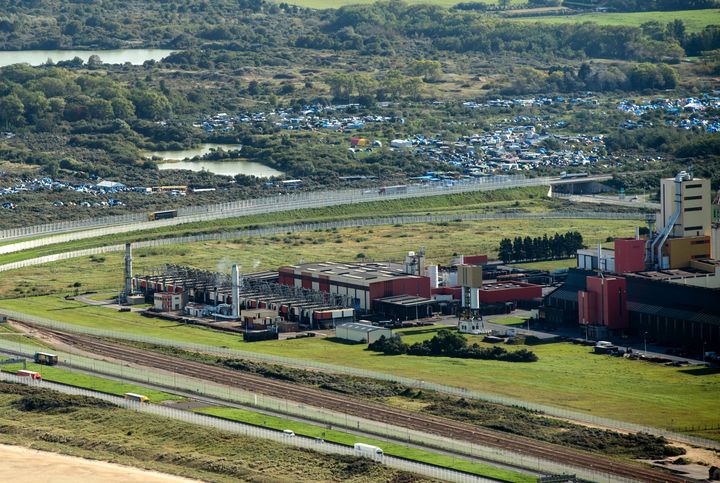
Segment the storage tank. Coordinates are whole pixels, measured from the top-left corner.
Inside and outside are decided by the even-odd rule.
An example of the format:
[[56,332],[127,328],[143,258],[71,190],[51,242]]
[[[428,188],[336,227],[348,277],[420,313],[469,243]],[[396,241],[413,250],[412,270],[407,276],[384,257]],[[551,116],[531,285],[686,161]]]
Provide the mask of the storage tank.
[[439,267],[436,265],[429,265],[427,268],[427,275],[430,279],[431,288],[438,288],[439,284]]

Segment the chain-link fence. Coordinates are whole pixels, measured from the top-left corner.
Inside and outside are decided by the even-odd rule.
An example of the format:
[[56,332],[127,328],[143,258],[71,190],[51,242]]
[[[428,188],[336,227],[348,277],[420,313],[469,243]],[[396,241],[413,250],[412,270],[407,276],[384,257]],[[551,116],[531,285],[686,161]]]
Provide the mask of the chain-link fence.
[[[285,211],[376,201],[453,194],[530,186],[550,185],[554,180],[548,177],[526,179],[523,175],[509,175],[465,180],[451,184],[435,183],[408,186],[401,188],[352,189],[306,192],[301,192],[209,205],[179,208],[177,218],[149,221],[146,213],[139,213],[90,219],[86,220],[61,222],[10,229],[0,231],[0,240],[6,240],[92,229],[102,227],[114,226],[117,233],[201,221]],[[77,233],[68,239],[87,238]]]
[[[466,213],[450,215],[423,215],[388,217],[379,217],[321,222],[305,223],[192,235],[133,242],[134,248],[148,248],[179,244],[236,239],[243,237],[266,236],[289,233],[295,233],[368,226],[421,223],[447,223],[455,221],[577,219],[630,220],[643,220],[643,213],[548,212],[540,213],[511,213]],[[0,272],[74,258],[123,251],[125,248],[123,244],[110,245],[43,256],[0,265]],[[47,239],[21,242],[27,248],[45,245]],[[97,230],[95,236],[113,235],[117,233],[116,227]],[[10,251],[18,244],[0,246],[0,253]],[[54,238],[68,238],[72,238],[72,233]]]
[[[161,372],[147,368],[138,368],[84,357],[73,354],[55,351],[61,364],[72,367],[136,382],[167,388],[175,389],[237,403],[320,423],[329,428],[346,428],[426,447],[462,454],[487,461],[549,474],[572,473],[592,481],[626,482],[626,479],[588,468],[577,467],[498,448],[484,446],[465,441],[440,436],[311,406],[285,399],[280,399],[177,374],[170,372]],[[13,353],[30,357],[38,348],[19,341],[3,341],[0,337],[0,348]]]
[[388,381],[419,389],[431,390],[460,397],[480,400],[542,412],[548,415],[628,432],[640,432],[662,436],[681,442],[720,450],[720,442],[678,433],[663,429],[596,416],[567,409],[530,402],[481,391],[451,386],[375,371],[340,365],[330,364],[304,359],[298,359],[235,349],[225,348],[145,336],[129,332],[122,332],[86,327],[60,322],[7,310],[1,310],[11,319],[31,323],[63,331],[171,347],[197,352],[217,355],[229,358],[244,359],[268,363],[292,366],[305,369],[317,370]]
[[[328,454],[345,455],[358,455],[352,447],[327,442],[321,439],[289,435],[282,432],[191,412],[179,410],[163,406],[132,401],[120,397],[70,386],[43,381],[39,381],[0,372],[1,380],[49,389],[67,394],[94,397],[111,403],[122,408],[169,418],[187,423],[236,433],[247,437],[264,439],[292,446]],[[497,481],[449,469],[386,455],[371,459],[391,468],[402,470],[441,480],[461,483],[488,482]]]

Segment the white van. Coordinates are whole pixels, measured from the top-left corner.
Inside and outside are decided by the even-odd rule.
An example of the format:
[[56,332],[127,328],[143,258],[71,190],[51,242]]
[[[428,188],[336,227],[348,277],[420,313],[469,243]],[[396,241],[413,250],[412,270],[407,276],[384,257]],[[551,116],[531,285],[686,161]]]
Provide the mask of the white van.
[[288,429],[284,429],[286,430],[283,430],[284,435],[288,437],[294,437],[295,435],[294,431]]
[[368,458],[373,459],[380,459],[385,455],[382,449],[376,446],[366,444],[362,443],[354,443],[354,451],[356,456]]

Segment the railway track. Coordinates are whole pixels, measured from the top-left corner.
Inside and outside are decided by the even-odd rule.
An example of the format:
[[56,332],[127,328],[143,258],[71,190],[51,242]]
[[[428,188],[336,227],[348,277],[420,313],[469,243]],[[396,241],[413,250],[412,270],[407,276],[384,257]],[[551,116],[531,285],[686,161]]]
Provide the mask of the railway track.
[[99,355],[103,355],[127,362],[170,371],[282,399],[288,399],[312,406],[323,408],[396,426],[407,428],[489,447],[493,447],[638,481],[676,483],[692,481],[663,471],[559,446],[552,444],[424,414],[407,412],[381,404],[352,398],[294,384],[265,378],[175,357],[83,336],[33,326],[34,330],[48,335],[68,345]]

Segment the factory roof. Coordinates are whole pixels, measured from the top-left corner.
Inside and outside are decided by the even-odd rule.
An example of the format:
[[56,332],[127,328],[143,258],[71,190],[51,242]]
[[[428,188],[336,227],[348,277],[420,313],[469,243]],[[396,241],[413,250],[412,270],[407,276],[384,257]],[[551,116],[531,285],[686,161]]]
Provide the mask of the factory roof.
[[514,281],[504,281],[502,282],[498,282],[484,283],[480,289],[480,290],[485,291],[495,291],[512,289],[516,289],[537,286],[532,284]]
[[328,262],[323,262],[319,263],[312,263],[293,265],[281,267],[279,271],[292,271],[295,273],[308,273],[318,277],[326,277],[354,284],[367,284],[379,281],[385,281],[398,278],[417,277],[416,275],[407,274],[403,270],[403,265],[395,263],[389,262],[350,263]]
[[365,324],[361,323],[357,323],[353,322],[354,323],[348,323],[342,324],[337,326],[337,328],[341,328],[359,331],[367,332],[367,333],[379,330],[391,330],[382,327]]
[[392,296],[381,298],[375,301],[390,304],[404,306],[415,306],[426,305],[433,302],[433,300],[426,298],[417,296],[407,295],[399,295],[395,296]]

